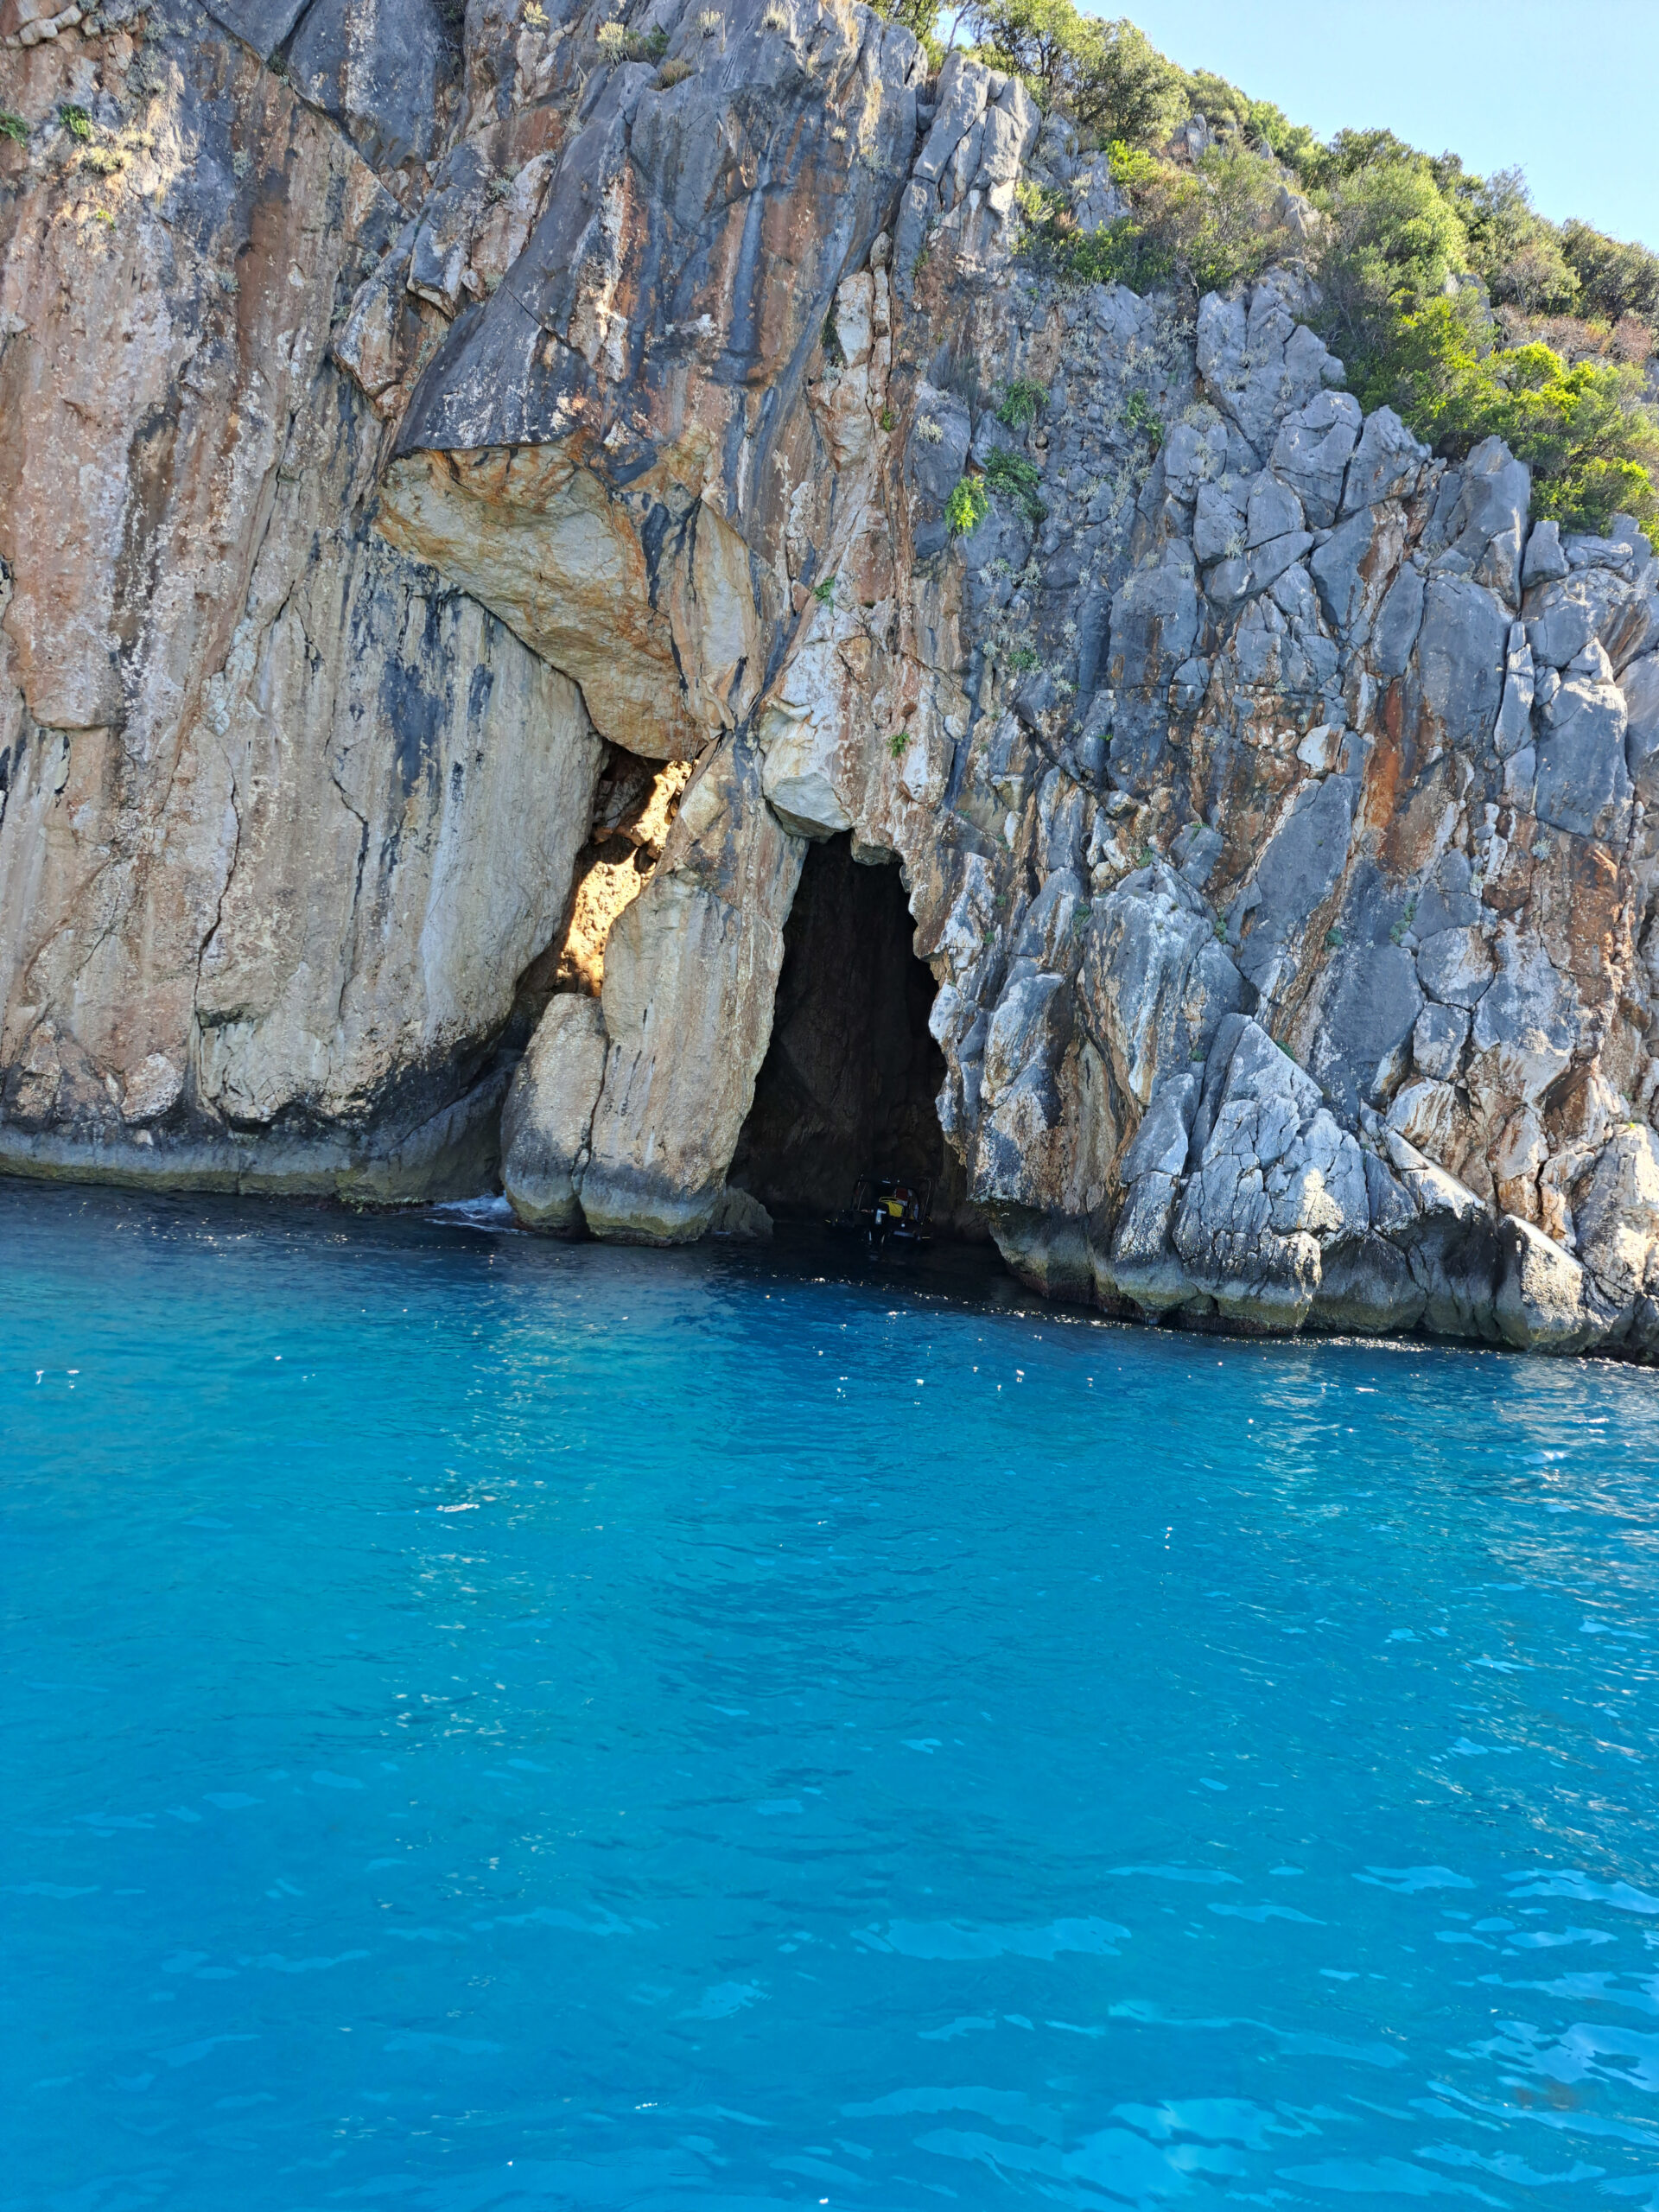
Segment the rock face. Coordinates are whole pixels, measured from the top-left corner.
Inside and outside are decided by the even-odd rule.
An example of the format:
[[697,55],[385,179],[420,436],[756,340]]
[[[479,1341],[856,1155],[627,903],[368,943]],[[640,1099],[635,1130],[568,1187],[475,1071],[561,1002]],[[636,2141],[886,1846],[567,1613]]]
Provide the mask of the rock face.
[[[482,607],[390,546],[370,525],[385,431],[369,401],[327,359],[331,326],[397,234],[398,200],[339,129],[208,17],[187,3],[170,20],[0,54],[4,105],[41,123],[26,148],[7,140],[0,210],[0,1161],[28,1168],[393,1196],[473,1184],[489,1169],[505,1069],[494,1062],[519,975],[556,928],[602,755],[578,689]],[[84,107],[98,135],[84,143],[55,123],[60,103]]]
[[[1198,307],[1045,280],[1019,252],[1020,175],[1068,193],[1085,222],[1118,213],[1109,176],[1012,81],[954,54],[935,81],[909,35],[852,4],[733,0],[725,8],[474,5],[461,32],[431,0],[170,0],[166,17],[120,1],[85,19],[0,16],[0,104],[29,126],[0,152],[0,1167],[396,1199],[503,1183],[527,1224],[648,1242],[760,1228],[813,1142],[783,1101],[845,1133],[899,1126],[851,1095],[864,1069],[932,1070],[952,1209],[985,1220],[1014,1269],[1040,1290],[1201,1328],[1430,1330],[1520,1346],[1659,1353],[1659,566],[1632,524],[1577,539],[1531,518],[1528,472],[1496,440],[1448,464],[1346,393],[1292,269]],[[765,1084],[791,910],[810,848],[835,838],[855,864],[899,863],[940,1060],[900,1022],[889,1052],[844,994],[815,1031],[810,979],[836,969],[833,916],[817,906],[785,993],[778,1051],[796,1084]],[[952,537],[950,493],[988,469],[983,519]]]

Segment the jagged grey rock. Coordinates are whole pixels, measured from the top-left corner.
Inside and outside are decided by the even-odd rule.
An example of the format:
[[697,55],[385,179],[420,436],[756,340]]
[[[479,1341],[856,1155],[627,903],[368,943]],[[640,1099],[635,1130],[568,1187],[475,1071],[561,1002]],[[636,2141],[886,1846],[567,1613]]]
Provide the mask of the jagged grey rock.
[[1505,609],[1489,590],[1469,577],[1434,575],[1427,582],[1416,652],[1424,702],[1444,744],[1456,749],[1483,748],[1496,722],[1507,664],[1510,623]]
[[1611,844],[1622,843],[1627,831],[1631,786],[1625,758],[1628,714],[1623,693],[1611,680],[1611,669],[1599,643],[1593,639],[1567,667],[1561,686],[1545,711],[1543,733],[1537,745],[1536,815],[1553,827]]
[[1251,1326],[1293,1329],[1306,1319],[1321,1282],[1321,1246],[1351,1243],[1369,1228],[1369,1204],[1358,1147],[1324,1107],[1319,1088],[1256,1024],[1241,1014],[1225,1016],[1212,1046],[1191,1141],[1196,1158],[1173,1224],[1172,1241],[1195,1288],[1212,1299],[1221,1315]]
[[1415,490],[1431,458],[1429,449],[1417,440],[1390,408],[1382,407],[1366,418],[1347,471],[1341,509],[1345,514],[1386,499],[1407,497]]
[[428,159],[437,120],[437,89],[448,53],[442,25],[434,0],[310,0],[288,59],[295,82],[310,102],[337,120],[372,167],[388,169]]
[[1659,796],[1659,655],[1649,655],[1629,664],[1619,679],[1627,712],[1626,755],[1628,769],[1634,788],[1646,804],[1652,804]]
[[1313,556],[1308,566],[1319,591],[1320,604],[1328,620],[1339,635],[1352,634],[1361,611],[1365,578],[1362,571],[1376,536],[1376,518],[1368,505],[1343,523]]
[[[1335,520],[1351,456],[1354,454],[1362,419],[1358,404],[1350,394],[1323,390],[1315,397],[1285,417],[1274,441],[1270,456],[1272,467],[1300,494],[1307,521],[1316,529],[1326,527]],[[1312,368],[1324,379],[1331,368],[1328,356],[1316,363],[1310,358],[1300,378],[1293,365],[1294,339],[1285,348],[1285,377],[1293,391]]]
[[1119,1084],[1141,1108],[1147,1105],[1160,1080],[1205,1058],[1223,1017],[1237,1010],[1243,993],[1240,973],[1217,936],[1212,918],[1202,898],[1162,861],[1125,879],[1096,909],[1090,924],[1077,986],[1082,1020],[1112,1065]]
[[1412,1058],[1414,1068],[1432,1079],[1443,1080],[1454,1077],[1459,1070],[1470,1027],[1468,1014],[1459,1006],[1430,1002],[1425,1006],[1414,1027],[1412,1037]]
[[1535,523],[1528,537],[1522,575],[1523,584],[1528,588],[1567,577],[1571,567],[1560,546],[1559,524],[1551,518]]
[[1535,694],[1535,672],[1524,626],[1517,621],[1510,627],[1502,699],[1494,732],[1494,748],[1499,759],[1508,760],[1528,742],[1531,727],[1531,713]]
[[804,841],[785,831],[761,798],[760,757],[742,739],[722,742],[689,787],[655,874],[613,926],[607,950],[601,1004],[609,1049],[579,1192],[588,1228],[629,1241],[670,1243],[694,1236],[710,1225],[767,1043],[785,919],[803,864]]
[[1373,636],[1373,663],[1379,677],[1396,678],[1406,673],[1421,626],[1425,598],[1425,582],[1421,569],[1408,564],[1399,570],[1383,599]]

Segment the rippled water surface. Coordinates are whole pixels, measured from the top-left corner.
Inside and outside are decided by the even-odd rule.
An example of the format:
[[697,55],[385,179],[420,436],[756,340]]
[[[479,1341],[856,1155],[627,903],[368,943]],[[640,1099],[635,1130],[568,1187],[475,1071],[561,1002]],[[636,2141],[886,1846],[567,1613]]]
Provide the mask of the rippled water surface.
[[940,1296],[925,1282],[828,1280],[799,1260],[564,1248],[469,1225],[0,1186],[5,1963],[0,2203],[97,2212],[801,2205],[1327,2206],[1448,2198],[1489,2205],[1659,2205],[1659,1872],[1653,1777],[1659,1376],[1421,1346],[1240,1345]]

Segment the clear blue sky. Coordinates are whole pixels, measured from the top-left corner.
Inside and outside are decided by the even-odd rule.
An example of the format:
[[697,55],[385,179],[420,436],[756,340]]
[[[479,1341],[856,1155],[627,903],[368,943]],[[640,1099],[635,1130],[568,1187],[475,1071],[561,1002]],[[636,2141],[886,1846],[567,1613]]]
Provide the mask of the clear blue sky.
[[1659,245],[1659,0],[1081,0],[1093,13],[1129,15],[1165,53],[1186,67],[1210,67],[1326,137],[1339,128],[1386,125],[1428,152],[1453,149],[1478,173],[1520,165],[1541,212],[1557,220],[1577,215],[1619,238]]

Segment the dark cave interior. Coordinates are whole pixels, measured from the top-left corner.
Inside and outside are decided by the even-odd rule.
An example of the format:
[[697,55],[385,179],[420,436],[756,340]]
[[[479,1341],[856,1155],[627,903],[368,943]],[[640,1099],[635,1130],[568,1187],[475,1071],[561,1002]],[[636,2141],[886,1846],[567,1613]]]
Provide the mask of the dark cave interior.
[[822,1218],[847,1207],[861,1173],[933,1178],[937,1229],[952,1229],[961,1170],[944,1143],[934,1103],[945,1075],[944,1058],[926,1025],[938,986],[913,950],[913,926],[898,866],[855,863],[847,834],[810,847],[788,922],[772,1037],[728,1177],[782,1219]]

